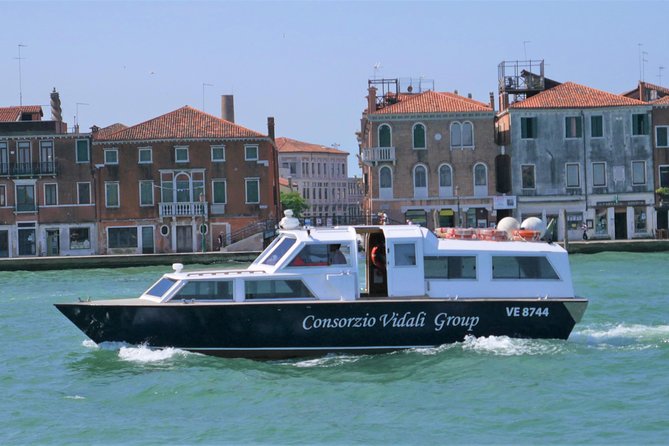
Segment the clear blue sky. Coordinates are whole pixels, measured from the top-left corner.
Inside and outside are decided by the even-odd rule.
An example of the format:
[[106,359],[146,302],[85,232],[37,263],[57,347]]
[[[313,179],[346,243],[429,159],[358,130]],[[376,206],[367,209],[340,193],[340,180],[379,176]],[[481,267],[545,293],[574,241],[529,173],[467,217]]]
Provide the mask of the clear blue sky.
[[[86,131],[93,124],[104,126],[119,122],[131,126],[188,104],[202,110],[204,86],[204,111],[220,117],[220,94],[235,94],[236,123],[266,134],[266,117],[275,116],[277,135],[329,146],[335,143],[353,154],[357,153],[356,131],[365,105],[367,80],[374,76],[434,79],[436,90],[472,93],[474,98],[487,103],[489,91],[496,92],[498,63],[503,60],[546,59],[546,76],[559,81],[571,81],[618,94],[635,87],[643,69],[645,81],[660,84],[660,66],[664,66],[661,84],[669,87],[669,2],[539,2],[454,2],[224,2],[220,1],[68,2],[0,2],[0,106],[19,105],[19,76],[18,45],[22,43],[21,54],[23,105],[49,105],[49,93],[55,86],[61,95],[64,120],[72,126],[78,102],[80,128]],[[350,174],[359,173],[354,155],[349,158]],[[646,61],[640,66],[640,49]],[[45,108],[46,119],[50,119],[50,108]]]

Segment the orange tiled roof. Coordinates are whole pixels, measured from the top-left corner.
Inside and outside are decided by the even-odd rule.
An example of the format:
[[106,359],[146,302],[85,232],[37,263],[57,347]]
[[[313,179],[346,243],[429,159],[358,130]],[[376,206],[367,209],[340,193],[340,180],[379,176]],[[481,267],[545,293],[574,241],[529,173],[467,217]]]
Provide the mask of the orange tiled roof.
[[427,91],[422,93],[414,94],[404,94],[398,95],[398,102],[375,111],[373,114],[393,114],[416,113],[448,113],[471,112],[492,112],[493,110],[490,105],[452,93],[444,92]]
[[658,99],[651,102],[652,105],[660,105],[664,106],[665,105],[669,105],[669,95],[667,96],[663,96],[663,97]]
[[176,110],[144,122],[112,133],[105,137],[104,141],[132,141],[174,139],[201,139],[212,138],[216,139],[229,138],[263,138],[267,136],[188,106],[185,106]]
[[308,143],[284,137],[280,137],[276,138],[276,147],[280,153],[302,152],[311,153],[315,152],[320,153],[324,153],[348,155],[348,152],[333,148],[315,144]]
[[121,130],[127,129],[129,127],[121,123],[116,123],[100,129],[96,132],[92,133],[95,140],[104,140],[112,134]]
[[38,113],[43,117],[42,108],[38,104],[33,106],[20,106],[0,107],[0,122],[8,122],[19,121],[22,113],[29,113],[31,114]]
[[537,109],[568,108],[591,108],[625,106],[646,105],[644,102],[616,94],[606,92],[571,82],[566,82],[537,94],[524,100],[512,104],[509,108],[514,109]]

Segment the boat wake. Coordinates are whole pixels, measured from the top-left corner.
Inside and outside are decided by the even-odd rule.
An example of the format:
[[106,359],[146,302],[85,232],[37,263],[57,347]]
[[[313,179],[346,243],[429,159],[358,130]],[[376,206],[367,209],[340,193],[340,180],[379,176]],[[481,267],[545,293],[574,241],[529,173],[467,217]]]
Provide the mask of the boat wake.
[[569,339],[577,343],[604,348],[620,348],[639,349],[656,348],[662,344],[669,344],[669,325],[656,325],[626,324],[604,324],[583,328],[573,332]]
[[153,363],[165,361],[175,358],[183,357],[193,354],[187,351],[175,348],[163,348],[157,349],[151,348],[145,345],[134,346],[118,342],[106,342],[98,344],[88,339],[82,342],[84,347],[92,349],[99,349],[111,351],[118,351],[118,356],[121,360],[136,363]]
[[462,344],[463,351],[471,351],[479,353],[496,355],[501,356],[550,355],[562,352],[564,348],[563,343],[552,340],[521,339],[504,336],[497,336],[481,337],[467,336]]

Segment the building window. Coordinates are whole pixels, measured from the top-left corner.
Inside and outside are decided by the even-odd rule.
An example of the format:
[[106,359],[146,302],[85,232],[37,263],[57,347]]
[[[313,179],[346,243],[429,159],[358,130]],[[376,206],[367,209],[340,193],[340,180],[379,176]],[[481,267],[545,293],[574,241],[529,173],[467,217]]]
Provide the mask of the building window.
[[566,188],[576,188],[580,187],[580,165],[573,163],[567,163],[566,166]]
[[118,151],[118,149],[114,148],[112,149],[104,149],[104,164],[111,165],[115,165],[119,164]]
[[17,212],[28,212],[36,210],[35,197],[35,192],[34,185],[16,185],[16,208]]
[[593,182],[593,187],[606,187],[606,163],[602,162],[592,162]]
[[7,175],[9,171],[8,154],[8,152],[7,143],[4,142],[0,142],[0,175]]
[[174,147],[175,151],[175,162],[180,163],[185,163],[189,162],[189,147],[187,146],[176,146]]
[[211,146],[211,156],[212,162],[224,162],[225,160],[225,146],[221,145],[214,145],[216,146]]
[[111,227],[107,229],[108,235],[108,246],[110,249],[121,248],[138,248],[137,239],[137,227]]
[[212,188],[213,204],[227,204],[227,187],[226,180],[212,180]]
[[381,124],[378,129],[378,133],[379,147],[392,147],[392,140],[391,129],[388,124]]
[[646,207],[634,207],[634,233],[642,233],[647,232],[647,228]]
[[656,147],[661,148],[665,148],[669,147],[668,130],[669,126],[656,126]]
[[152,148],[150,147],[142,147],[138,149],[138,163],[141,164],[151,164],[152,162]]
[[537,136],[537,117],[521,117],[521,139],[535,139]]
[[53,141],[40,141],[40,162],[39,173],[45,174],[54,173],[55,171],[54,146]]
[[535,189],[536,186],[535,167],[534,165],[521,165],[522,189]]
[[140,206],[153,206],[154,204],[153,181],[139,181]]
[[53,206],[58,204],[57,195],[57,183],[44,183],[44,204],[47,206]]
[[462,148],[462,125],[458,122],[453,122],[450,126],[450,133],[451,149],[458,148]]
[[83,182],[81,183],[77,183],[77,204],[91,204],[91,183],[87,182]]
[[258,145],[246,145],[245,148],[245,160],[248,161],[255,161],[259,159],[258,149]]
[[90,162],[89,140],[76,140],[76,163],[85,163]]
[[479,163],[474,166],[474,186],[487,186],[487,169],[485,165],[481,163]]
[[259,178],[245,178],[245,190],[246,204],[256,204],[260,202],[259,193]]
[[413,149],[426,149],[426,132],[424,124],[415,124],[413,128]]
[[462,146],[470,148],[474,146],[473,137],[473,124],[470,122],[464,122],[461,129],[462,131]]
[[646,161],[632,161],[632,185],[646,185]]
[[659,187],[669,187],[669,165],[662,165],[660,166],[659,167]]
[[6,205],[6,186],[0,184],[0,207],[5,207]]
[[565,138],[578,138],[582,137],[582,121],[580,116],[565,117]]
[[603,117],[599,115],[597,116],[591,116],[591,136],[592,138],[596,138],[603,137]]
[[439,186],[443,188],[448,187],[452,187],[452,170],[450,166],[445,164],[440,166],[439,171]]
[[414,188],[423,188],[427,187],[427,179],[426,168],[421,165],[417,165],[414,170]]
[[107,208],[115,208],[119,207],[120,203],[119,192],[119,182],[105,182],[105,204]]
[[90,229],[85,227],[69,227],[70,243],[70,250],[85,249],[90,249],[91,245],[90,238]]
[[649,135],[649,119],[648,115],[644,113],[645,114],[632,114],[632,134],[636,136],[641,135]]

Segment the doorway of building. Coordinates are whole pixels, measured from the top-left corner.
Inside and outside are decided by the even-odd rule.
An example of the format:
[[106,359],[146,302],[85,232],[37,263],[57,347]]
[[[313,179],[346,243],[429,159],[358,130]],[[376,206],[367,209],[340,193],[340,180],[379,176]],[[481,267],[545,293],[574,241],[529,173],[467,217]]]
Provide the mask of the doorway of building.
[[24,224],[27,226],[21,227],[24,223],[19,223],[18,234],[18,253],[20,256],[27,255],[36,255],[36,230],[33,224]]
[[188,225],[189,226],[176,226],[176,236],[177,252],[193,252],[193,237],[192,226]]
[[5,230],[0,230],[0,257],[9,257],[9,231]]
[[154,247],[154,226],[141,226],[142,244],[142,254],[153,254],[155,250]]
[[614,222],[615,226],[615,239],[627,239],[627,215],[625,210],[621,212],[615,212]]
[[46,250],[47,248],[46,255],[49,256],[56,256],[60,255],[60,237],[59,233],[60,233],[59,229],[46,229]]

